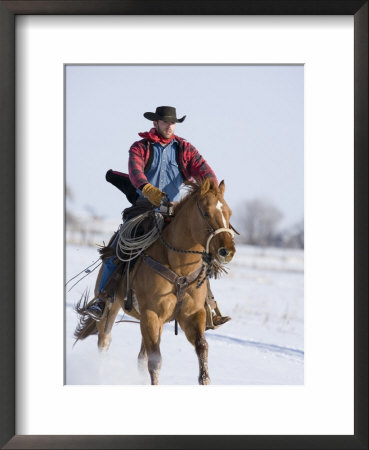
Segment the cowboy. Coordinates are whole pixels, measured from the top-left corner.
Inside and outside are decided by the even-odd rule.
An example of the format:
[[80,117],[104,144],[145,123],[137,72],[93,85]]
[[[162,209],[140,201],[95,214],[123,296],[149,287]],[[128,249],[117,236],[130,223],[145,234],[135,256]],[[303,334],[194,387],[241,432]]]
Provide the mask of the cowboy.
[[[156,207],[160,206],[166,195],[171,202],[180,201],[180,190],[186,180],[211,177],[217,182],[216,176],[210,167],[194,146],[184,139],[174,134],[176,124],[184,121],[186,116],[177,119],[176,108],[169,106],[161,106],[156,108],[155,112],[144,112],[144,117],[154,123],[150,131],[138,134],[142,139],[133,143],[129,151],[128,165],[129,169],[129,176],[118,172],[108,171],[106,179],[124,192],[129,200],[136,205],[148,201]],[[105,260],[98,291],[103,294],[105,286],[116,268],[114,257]],[[214,300],[208,283],[208,299],[215,312],[212,316],[214,326],[219,326],[231,318],[222,316]],[[90,308],[92,317],[98,319],[102,316],[105,305],[104,295],[100,295],[97,301]],[[116,239],[111,245],[115,245]]]

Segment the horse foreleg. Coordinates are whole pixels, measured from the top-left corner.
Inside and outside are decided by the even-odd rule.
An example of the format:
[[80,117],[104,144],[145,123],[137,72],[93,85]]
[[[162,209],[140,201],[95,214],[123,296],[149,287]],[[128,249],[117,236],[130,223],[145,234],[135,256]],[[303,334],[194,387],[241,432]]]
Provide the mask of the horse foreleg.
[[206,385],[210,384],[210,378],[208,368],[208,344],[205,337],[205,329],[206,315],[205,310],[202,310],[184,320],[179,321],[182,329],[183,329],[189,342],[193,344],[198,358],[199,366],[199,374],[198,381],[200,385]]
[[195,350],[198,357],[199,365],[199,376],[198,381],[200,385],[206,385],[210,384],[210,380],[208,368],[208,344],[204,334],[197,336],[195,343]]
[[115,321],[117,315],[119,311],[121,306],[119,302],[116,299],[108,312],[107,316],[96,324],[98,331],[98,347],[100,351],[108,351],[112,338],[111,337],[111,331]]
[[160,340],[163,326],[158,317],[157,314],[152,311],[147,311],[141,315],[141,320],[140,322],[144,348],[146,349],[148,360],[148,368],[152,385],[157,385],[158,383],[160,369],[162,360],[160,350]]

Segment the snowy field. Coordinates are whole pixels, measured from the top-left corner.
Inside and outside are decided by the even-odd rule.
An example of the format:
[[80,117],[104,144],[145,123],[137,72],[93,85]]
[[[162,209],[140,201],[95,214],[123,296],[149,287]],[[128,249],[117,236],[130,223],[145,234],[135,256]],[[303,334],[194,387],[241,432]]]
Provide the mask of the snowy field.
[[[302,250],[263,248],[237,245],[235,257],[229,266],[229,273],[218,280],[211,280],[212,290],[223,315],[231,316],[232,320],[215,330],[206,330],[206,337],[209,344],[209,371],[212,385],[304,385],[304,254]],[[73,333],[78,320],[73,307],[87,286],[93,292],[97,271],[85,278],[68,292],[73,282],[68,283],[66,298],[66,384],[80,385],[85,384],[150,384],[148,372],[143,374],[137,369],[137,356],[141,341],[139,325],[135,323],[117,323],[112,330],[113,340],[108,353],[99,353],[97,349],[97,336],[92,336],[74,345]],[[165,325],[161,342],[162,366],[158,383],[166,385],[180,385],[197,384],[198,362],[194,349],[180,329],[177,337],[174,333],[174,322]],[[98,258],[97,247],[68,245],[66,251],[66,280],[70,279]],[[116,319],[123,319],[123,311]],[[128,315],[124,319],[133,320]]]

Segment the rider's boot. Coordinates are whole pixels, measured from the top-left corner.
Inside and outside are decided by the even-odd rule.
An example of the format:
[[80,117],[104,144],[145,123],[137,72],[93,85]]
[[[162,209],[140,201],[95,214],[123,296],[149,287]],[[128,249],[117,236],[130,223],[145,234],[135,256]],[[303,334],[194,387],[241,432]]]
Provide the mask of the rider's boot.
[[98,321],[106,316],[114,299],[114,295],[119,283],[124,267],[120,260],[116,256],[115,248],[120,234],[116,231],[111,238],[107,246],[103,246],[99,251],[103,262],[103,268],[98,288],[98,295],[86,306],[86,314],[95,320]]
[[94,298],[89,304],[86,309],[86,314],[90,316],[92,318],[97,321],[99,321],[104,317],[105,309],[107,312],[106,304],[107,306],[107,297],[105,293],[101,292],[100,292],[98,297]]
[[205,305],[206,315],[206,330],[211,329],[215,329],[232,319],[228,316],[222,316],[222,315],[212,293],[209,280],[207,280],[207,292]]

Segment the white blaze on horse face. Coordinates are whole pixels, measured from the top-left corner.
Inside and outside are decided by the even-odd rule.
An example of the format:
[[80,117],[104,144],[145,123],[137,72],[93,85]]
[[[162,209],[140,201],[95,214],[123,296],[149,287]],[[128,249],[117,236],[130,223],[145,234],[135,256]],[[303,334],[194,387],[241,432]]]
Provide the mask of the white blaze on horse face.
[[222,209],[223,205],[219,200],[216,207],[220,212],[222,217],[222,218],[224,226],[224,228],[228,227],[226,226],[226,222]]

